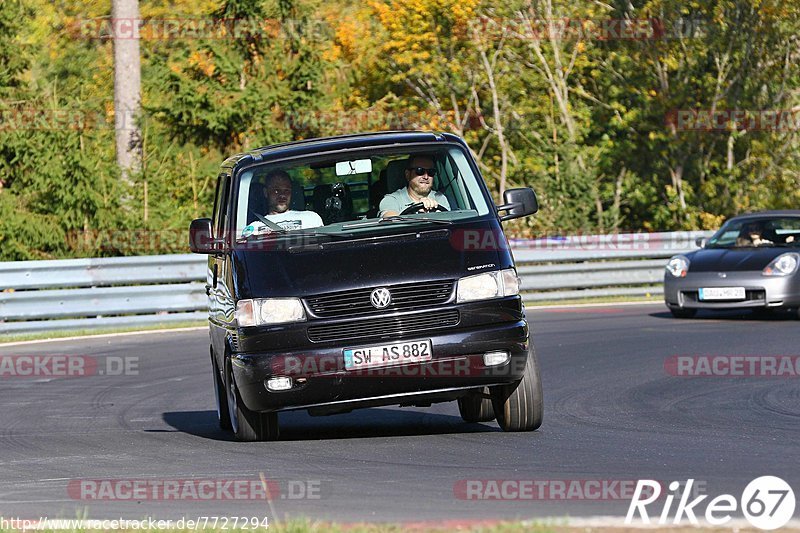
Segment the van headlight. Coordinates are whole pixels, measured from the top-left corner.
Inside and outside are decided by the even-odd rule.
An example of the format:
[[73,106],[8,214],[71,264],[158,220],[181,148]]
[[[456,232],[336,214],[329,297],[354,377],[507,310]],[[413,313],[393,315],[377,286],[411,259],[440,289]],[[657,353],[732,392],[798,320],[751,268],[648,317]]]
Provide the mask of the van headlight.
[[238,301],[235,315],[238,327],[278,324],[305,321],[306,317],[302,302],[297,298],[270,298],[266,299],[247,299]]
[[460,278],[457,283],[457,294],[456,299],[457,303],[480,300],[513,296],[519,294],[519,279],[515,270],[512,268],[499,271],[494,271],[466,277]]
[[666,270],[674,277],[686,277],[689,268],[690,262],[685,256],[680,255],[672,258],[670,260],[666,266]]
[[793,274],[797,271],[800,260],[800,254],[789,252],[780,255],[773,260],[768,266],[763,269],[762,274],[765,276],[787,276]]

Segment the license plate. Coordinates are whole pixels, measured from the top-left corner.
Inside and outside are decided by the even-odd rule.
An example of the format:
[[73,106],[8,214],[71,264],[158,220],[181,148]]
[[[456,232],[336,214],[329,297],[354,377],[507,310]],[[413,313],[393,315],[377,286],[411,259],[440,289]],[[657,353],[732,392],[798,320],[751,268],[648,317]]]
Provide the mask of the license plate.
[[402,364],[407,364],[428,361],[432,359],[432,345],[430,340],[422,340],[380,345],[344,349],[343,353],[346,370],[354,370]]
[[699,289],[699,300],[742,300],[746,298],[745,287],[719,287],[717,288],[703,288]]

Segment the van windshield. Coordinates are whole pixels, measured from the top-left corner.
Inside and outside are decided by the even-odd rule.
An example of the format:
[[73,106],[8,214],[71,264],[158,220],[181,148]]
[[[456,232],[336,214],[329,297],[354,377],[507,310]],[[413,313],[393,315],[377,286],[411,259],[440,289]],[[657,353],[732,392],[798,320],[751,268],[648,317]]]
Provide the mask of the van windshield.
[[469,163],[469,156],[460,147],[451,145],[443,148],[400,152],[390,149],[321,155],[255,167],[240,173],[235,215],[236,240],[247,240],[263,236],[274,236],[293,232],[335,235],[344,232],[368,232],[385,224],[434,224],[487,215],[491,212],[479,182]]

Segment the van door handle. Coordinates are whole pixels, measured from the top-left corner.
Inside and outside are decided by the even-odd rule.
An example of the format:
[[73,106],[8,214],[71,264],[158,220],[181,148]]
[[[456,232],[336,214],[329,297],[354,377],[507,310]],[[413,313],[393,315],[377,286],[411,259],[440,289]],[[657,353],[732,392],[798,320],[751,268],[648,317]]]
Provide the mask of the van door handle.
[[210,296],[210,292],[212,287],[210,285],[206,284],[205,287],[205,292],[207,296]]

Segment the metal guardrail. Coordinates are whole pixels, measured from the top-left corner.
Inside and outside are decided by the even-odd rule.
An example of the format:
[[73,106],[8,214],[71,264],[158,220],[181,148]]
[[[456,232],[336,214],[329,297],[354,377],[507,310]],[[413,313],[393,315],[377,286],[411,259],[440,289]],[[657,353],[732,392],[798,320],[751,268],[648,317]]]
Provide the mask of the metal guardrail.
[[[204,288],[207,261],[204,255],[177,255],[0,263],[0,334],[69,330],[84,330],[153,325],[206,320],[207,299]],[[710,236],[711,232],[663,233],[572,236],[529,240],[511,240],[511,246],[522,282],[523,299],[527,302],[548,301],[606,296],[639,296],[647,294],[660,294],[665,259],[675,254],[695,249],[694,238]]]

